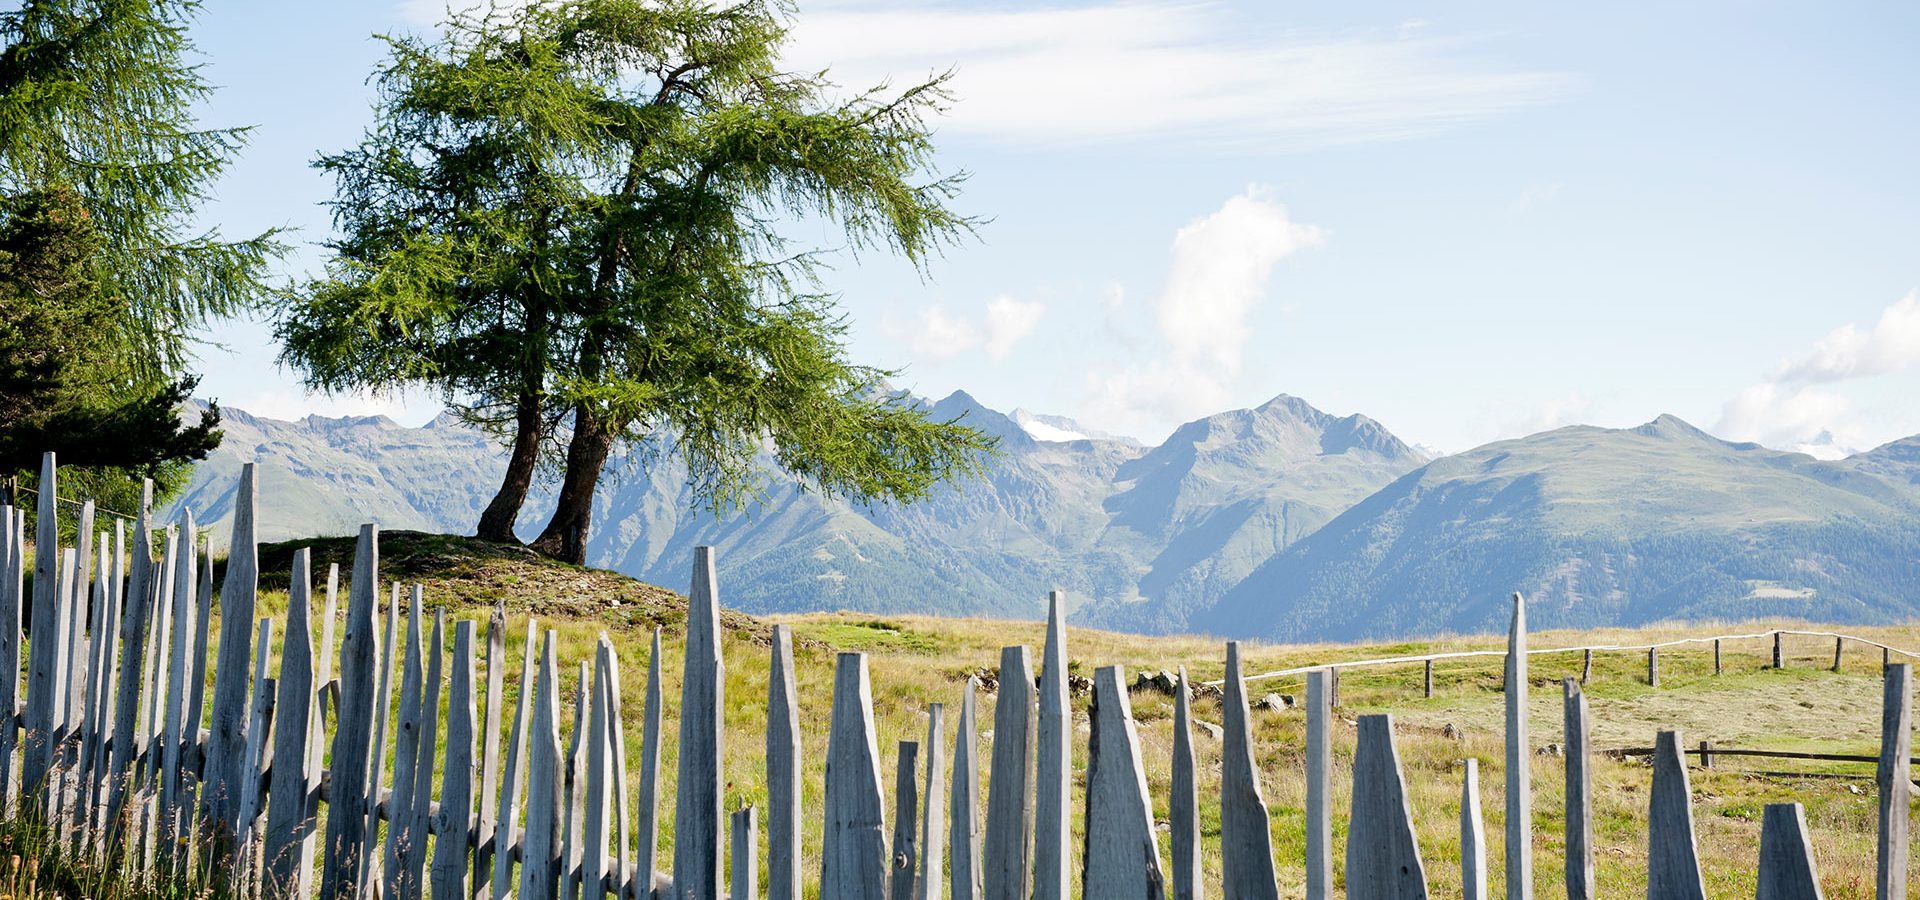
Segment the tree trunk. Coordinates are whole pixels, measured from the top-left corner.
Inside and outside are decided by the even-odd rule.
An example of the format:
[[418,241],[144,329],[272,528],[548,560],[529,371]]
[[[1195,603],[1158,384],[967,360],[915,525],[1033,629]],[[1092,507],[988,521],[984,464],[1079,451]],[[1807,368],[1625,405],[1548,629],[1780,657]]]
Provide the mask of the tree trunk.
[[480,518],[476,534],[479,539],[505,543],[519,543],[514,529],[518,514],[526,498],[535,470],[541,436],[541,407],[539,394],[528,393],[520,396],[516,405],[516,429],[506,472],[499,490]]
[[614,440],[613,434],[590,408],[583,403],[575,409],[574,428],[569,445],[564,478],[554,515],[542,533],[530,546],[537,551],[558,560],[579,565],[585,565],[585,547],[592,516],[592,506],[598,481]]

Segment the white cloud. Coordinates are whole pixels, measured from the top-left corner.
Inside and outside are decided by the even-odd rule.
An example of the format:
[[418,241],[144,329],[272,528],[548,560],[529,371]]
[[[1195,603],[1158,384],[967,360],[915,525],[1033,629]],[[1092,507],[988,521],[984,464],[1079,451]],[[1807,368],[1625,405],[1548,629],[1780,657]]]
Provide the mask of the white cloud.
[[1555,100],[1574,84],[1568,76],[1490,64],[1474,56],[1481,37],[1431,37],[1425,28],[1330,30],[1277,27],[1247,22],[1227,5],[1176,0],[1126,0],[1012,9],[944,0],[903,3],[858,0],[809,6],[795,20],[785,62],[803,72],[829,69],[836,81],[853,89],[892,80],[896,85],[952,69],[957,100],[942,129],[1005,141],[1077,144],[1109,140],[1162,140],[1194,145],[1310,146],[1411,137]]
[[1318,227],[1293,223],[1283,207],[1265,198],[1261,190],[1251,187],[1246,193],[1229,199],[1219,210],[1178,230],[1173,243],[1173,256],[1167,281],[1155,308],[1160,330],[1179,361],[1195,365],[1210,364],[1230,374],[1239,368],[1241,352],[1248,336],[1246,319],[1253,306],[1263,298],[1272,269],[1282,259],[1303,248],[1319,246],[1324,236]]
[[1023,302],[1006,295],[999,295],[988,302],[986,313],[986,336],[984,347],[987,356],[994,360],[1004,360],[1009,356],[1014,346],[1033,332],[1045,309],[1044,304],[1037,302]]
[[1727,439],[1753,441],[1771,447],[1796,450],[1824,456],[1842,453],[1846,447],[1871,443],[1851,412],[1850,398],[1835,390],[1819,386],[1895,373],[1920,364],[1920,291],[1914,291],[1883,310],[1877,322],[1866,331],[1849,322],[1814,342],[1806,353],[1782,361],[1765,380],[1750,386],[1724,404],[1715,433]]
[[1018,343],[1031,335],[1045,311],[1045,304],[1035,301],[1020,301],[1009,295],[998,295],[986,304],[982,323],[951,312],[945,306],[936,303],[921,309],[914,325],[906,328],[895,327],[888,330],[893,336],[906,341],[915,358],[926,362],[941,363],[975,350],[983,350],[991,360],[1005,360]]
[[921,309],[917,325],[904,333],[915,356],[934,362],[944,361],[980,345],[979,335],[971,323],[953,316],[942,306],[938,304]]
[[1874,327],[1864,332],[1851,323],[1837,328],[1815,343],[1808,354],[1782,363],[1773,376],[1773,381],[1791,383],[1822,383],[1891,373],[1905,369],[1920,361],[1920,291],[1914,291],[1884,310]]
[[1749,387],[1725,403],[1715,433],[1729,440],[1756,442],[1767,446],[1788,448],[1814,441],[1819,435],[1826,434],[1829,442],[1850,442],[1847,430],[1837,424],[1849,407],[1846,398],[1834,393],[1809,387],[1786,387],[1770,381]]
[[1168,275],[1152,309],[1165,354],[1141,364],[1088,373],[1092,411],[1108,417],[1119,427],[1133,427],[1218,411],[1227,403],[1250,336],[1247,319],[1265,298],[1275,265],[1300,250],[1319,246],[1325,239],[1320,228],[1293,222],[1284,207],[1269,199],[1264,190],[1256,187],[1227,200],[1220,209],[1179,229],[1174,237]]
[[[1295,147],[1403,139],[1557,100],[1577,83],[1564,73],[1523,70],[1478,58],[1485,36],[1435,36],[1423,21],[1373,29],[1318,29],[1249,23],[1226,4],[1173,0],[1104,0],[1069,5],[1058,1],[1016,9],[952,0],[819,0],[795,15],[782,63],[796,72],[827,71],[850,91],[885,83],[902,85],[951,69],[957,102],[940,123],[942,130],[1019,143],[1081,144],[1119,139],[1169,141],[1185,145]],[[394,9],[400,20],[423,30],[444,22],[450,10],[517,9],[527,0],[398,0]]]

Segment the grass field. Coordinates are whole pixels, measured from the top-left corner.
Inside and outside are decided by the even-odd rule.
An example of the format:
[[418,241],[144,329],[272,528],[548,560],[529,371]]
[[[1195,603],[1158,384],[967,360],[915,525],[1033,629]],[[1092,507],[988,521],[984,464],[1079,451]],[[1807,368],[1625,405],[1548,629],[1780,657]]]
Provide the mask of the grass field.
[[[1832,641],[1788,637],[1786,669],[1771,670],[1769,640],[1728,644],[1724,675],[1712,675],[1711,648],[1662,652],[1660,688],[1646,685],[1644,653],[1598,654],[1588,692],[1596,748],[1649,747],[1657,730],[1679,728],[1688,747],[1703,739],[1728,747],[1878,753],[1880,652],[1850,649],[1840,673],[1831,672]],[[491,562],[456,540],[400,537],[382,544],[391,569],[425,583],[428,603],[447,602],[451,618],[484,618],[492,601],[510,609],[507,710],[513,707],[528,612],[557,633],[567,689],[561,709],[571,719],[572,673],[604,631],[621,653],[630,771],[637,772],[648,641],[655,624],[665,630],[666,709],[662,859],[669,857],[683,611],[677,596],[602,573],[531,561]],[[1421,698],[1421,667],[1343,671],[1335,746],[1336,880],[1340,882],[1354,716],[1372,712],[1393,713],[1429,883],[1439,897],[1459,891],[1457,812],[1462,758],[1479,759],[1494,884],[1503,880],[1503,772],[1501,664],[1497,657],[1439,664],[1434,698]],[[772,618],[794,627],[806,768],[807,872],[817,865],[824,751],[835,653],[852,649],[870,654],[875,716],[889,791],[898,740],[925,740],[928,704],[946,703],[949,747],[965,677],[997,663],[1002,645],[1026,644],[1037,664],[1044,626],[1035,622],[840,613]],[[1804,802],[1828,898],[1872,896],[1875,801],[1870,765],[1721,759],[1713,771],[1693,771],[1696,828],[1710,896],[1752,896],[1762,806],[1789,799]],[[728,804],[761,803],[765,792],[762,752],[769,656],[767,623],[729,615],[725,641]],[[1644,892],[1644,822],[1651,768],[1641,761],[1594,758],[1599,888],[1604,897]],[[1285,896],[1303,891],[1304,713],[1254,711],[1255,739]],[[1196,681],[1221,677],[1224,655],[1220,641],[1191,637],[1145,637],[1071,628],[1067,640],[1074,674],[1117,663],[1132,673],[1185,666]],[[1382,656],[1503,647],[1504,636],[1485,634],[1388,645],[1244,646],[1247,673]],[[1533,765],[1537,894],[1562,894],[1562,758],[1540,755]],[[1165,822],[1171,750],[1171,698],[1140,690],[1132,698],[1157,819]],[[1532,657],[1530,718],[1534,748],[1561,742],[1560,679],[1578,674],[1582,658],[1575,654]],[[1534,634],[1533,647],[1645,642],[1795,623],[1744,624]],[[1209,884],[1217,891],[1218,839],[1218,743],[1203,734],[1196,739]],[[1920,649],[1920,626],[1847,629],[1896,646]],[[268,575],[260,615],[283,615],[285,595],[270,572],[285,553],[266,547]],[[341,607],[344,616],[347,544],[338,541],[315,550],[322,579],[329,559],[343,562]],[[1304,694],[1301,678],[1252,682],[1249,695]],[[1087,695],[1075,695],[1077,767],[1085,761]],[[1203,695],[1193,704],[1198,720],[1219,723],[1219,702]],[[1791,777],[1757,774],[1762,769],[1865,777]],[[981,729],[991,728],[993,694],[981,693]],[[562,603],[549,594],[555,584],[574,587]],[[984,765],[992,744],[984,733],[979,751]],[[1076,785],[1075,830],[1083,828]],[[724,603],[727,569],[718,570]]]

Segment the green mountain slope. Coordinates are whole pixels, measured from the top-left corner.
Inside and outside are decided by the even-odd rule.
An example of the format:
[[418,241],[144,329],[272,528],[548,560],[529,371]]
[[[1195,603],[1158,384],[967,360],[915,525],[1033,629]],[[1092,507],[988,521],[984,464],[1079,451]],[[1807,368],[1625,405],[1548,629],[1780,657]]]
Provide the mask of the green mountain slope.
[[[977,481],[947,486],[914,506],[855,506],[775,483],[743,514],[719,520],[698,506],[670,452],[615,461],[597,503],[589,561],[654,583],[684,587],[693,546],[715,544],[731,568],[726,603],[751,612],[830,610],[1031,616],[1040,613],[1048,589],[1069,590],[1083,620],[1147,631],[1172,631],[1267,558],[1425,459],[1364,416],[1335,418],[1291,397],[1189,423],[1158,448],[1118,438],[1037,439],[1017,420],[957,393],[931,405],[939,417],[959,416],[1001,438],[1001,451],[988,473]],[[361,521],[376,520],[385,527],[461,533],[471,528],[503,471],[500,451],[483,436],[444,418],[417,430],[377,418],[277,422],[232,411],[227,442],[200,470],[179,504],[216,523],[230,515],[231,492],[242,460],[263,462],[262,533],[269,539],[348,533]],[[519,521],[524,534],[539,529],[551,508],[551,497],[538,486]],[[1046,436],[1085,434],[1069,420],[1045,416]]]
[[1718,440],[1669,415],[1639,428],[1616,430],[1579,426],[1497,443],[1435,461],[1373,495],[1267,562],[1190,621],[1195,627],[1223,634],[1280,638],[1378,637],[1498,628],[1507,591],[1525,591],[1540,627],[1632,625],[1673,618],[1796,616],[1835,622],[1889,621],[1920,613],[1920,598],[1910,590],[1920,577],[1920,496],[1911,480],[1897,477],[1902,457],[1894,450],[1835,462]]

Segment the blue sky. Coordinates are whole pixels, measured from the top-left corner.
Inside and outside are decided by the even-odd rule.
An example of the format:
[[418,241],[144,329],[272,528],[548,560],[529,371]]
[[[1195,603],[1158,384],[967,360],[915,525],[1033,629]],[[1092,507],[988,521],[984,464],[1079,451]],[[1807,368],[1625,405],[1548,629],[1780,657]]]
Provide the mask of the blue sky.
[[[995,408],[1029,407],[1155,442],[1184,420],[1291,392],[1333,413],[1365,412],[1410,441],[1449,451],[1573,422],[1630,426],[1670,411],[1722,436],[1794,448],[1818,440],[1859,449],[1920,430],[1920,53],[1920,6],[1898,3],[1468,4],[821,2],[801,2],[788,59],[799,69],[828,67],[850,88],[954,68],[957,105],[938,125],[941,165],[972,173],[960,207],[992,221],[920,276],[895,259],[841,256],[827,278],[853,320],[858,360],[904,368],[903,385],[933,397],[964,388]],[[431,28],[445,2],[248,3],[210,0],[194,31],[216,85],[205,122],[256,125],[253,143],[222,184],[205,220],[235,235],[275,224],[299,228],[290,274],[319,266],[332,184],[306,164],[318,153],[350,146],[369,121],[376,32]],[[311,397],[278,368],[266,326],[239,322],[220,328],[202,354],[203,393],[264,415],[381,412],[417,424],[435,413],[430,397]]]

